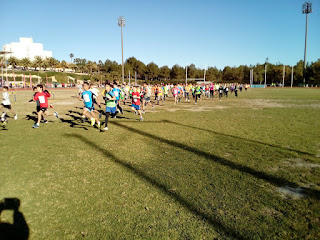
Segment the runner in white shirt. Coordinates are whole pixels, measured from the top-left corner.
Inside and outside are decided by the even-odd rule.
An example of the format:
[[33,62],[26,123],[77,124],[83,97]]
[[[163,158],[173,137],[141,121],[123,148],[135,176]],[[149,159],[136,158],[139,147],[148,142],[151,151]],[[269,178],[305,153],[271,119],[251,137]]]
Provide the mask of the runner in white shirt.
[[13,110],[11,106],[10,100],[9,98],[8,87],[6,86],[3,87],[3,92],[2,97],[3,99],[1,104],[0,109],[3,113],[2,113],[1,117],[5,117],[7,112],[6,111],[7,108],[13,115],[14,113],[14,119],[17,120],[17,115]]

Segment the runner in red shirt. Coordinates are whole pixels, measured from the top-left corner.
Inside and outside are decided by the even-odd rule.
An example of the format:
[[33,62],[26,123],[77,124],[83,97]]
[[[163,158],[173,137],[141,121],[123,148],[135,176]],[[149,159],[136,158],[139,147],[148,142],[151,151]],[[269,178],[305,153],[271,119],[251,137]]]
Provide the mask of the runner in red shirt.
[[133,111],[137,111],[139,113],[140,117],[140,121],[143,121],[142,112],[141,114],[140,107],[140,93],[138,91],[137,87],[133,87],[132,98],[132,105],[131,110]]
[[43,86],[41,85],[37,85],[37,92],[34,96],[34,101],[38,101],[40,110],[39,110],[38,114],[38,118],[37,123],[33,125],[33,128],[39,128],[40,122],[42,118],[42,115],[44,118],[44,115],[49,116],[55,115],[53,116],[59,117],[57,112],[53,113],[55,114],[50,114],[48,111],[48,98],[50,94],[43,91]]

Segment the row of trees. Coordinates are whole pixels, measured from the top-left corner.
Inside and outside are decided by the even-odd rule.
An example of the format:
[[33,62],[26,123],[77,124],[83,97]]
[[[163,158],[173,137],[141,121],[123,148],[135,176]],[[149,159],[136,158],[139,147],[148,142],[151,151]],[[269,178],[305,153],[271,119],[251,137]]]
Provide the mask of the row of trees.
[[[59,61],[53,58],[42,58],[38,55],[33,62],[27,58],[19,60],[14,57],[8,58],[8,64],[13,66],[13,70],[17,66],[21,66],[26,70],[31,67],[41,70],[45,70],[50,67],[51,69],[60,68],[63,72],[67,68],[74,70],[76,72],[86,73],[96,79],[100,76],[112,80],[121,80],[122,66],[116,62],[108,59],[104,62],[100,60],[97,62],[79,58],[75,58],[71,64],[64,61]],[[138,79],[154,81],[154,80],[163,81],[177,80],[184,81],[186,76],[186,68],[176,64],[171,68],[164,66],[160,67],[156,64],[152,62],[146,65],[135,57],[131,57],[126,60],[124,65],[126,77],[127,78],[130,72],[132,78],[136,74]],[[253,66],[242,65],[237,67],[231,67],[227,66],[222,70],[212,67],[207,68],[205,76],[207,81],[222,82],[230,82],[249,83],[250,77],[250,70],[253,69],[253,82],[257,84],[264,84],[265,64],[257,64]],[[276,83],[282,83],[283,75],[283,64],[273,64],[267,63],[267,84]],[[320,58],[319,60],[308,65],[305,74],[307,84],[320,85]],[[197,68],[193,63],[187,67],[188,78],[203,78],[205,69]],[[301,59],[294,67],[294,78],[295,84],[303,82],[303,62]],[[288,85],[291,81],[291,66],[285,66],[285,84]],[[75,56],[70,53],[71,60]]]
[[[43,58],[40,56],[35,56],[33,61],[26,57],[22,59],[19,59],[15,57],[10,57],[7,61],[8,65],[12,66],[13,71],[14,70],[19,66],[23,68],[24,70],[28,70],[30,68],[34,68],[34,70],[42,70],[46,71],[48,67],[52,69],[56,68],[60,68],[64,71],[65,69],[70,67],[68,63],[64,60],[60,62],[60,61],[54,58],[50,57]],[[4,59],[2,58],[0,62],[3,66]]]

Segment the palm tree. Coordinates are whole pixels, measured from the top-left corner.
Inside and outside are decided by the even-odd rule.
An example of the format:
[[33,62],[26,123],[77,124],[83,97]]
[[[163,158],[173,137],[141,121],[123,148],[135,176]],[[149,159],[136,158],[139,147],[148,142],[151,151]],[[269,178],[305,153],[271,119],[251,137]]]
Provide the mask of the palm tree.
[[51,69],[53,72],[53,68],[58,64],[59,64],[59,61],[52,57],[51,56],[48,60],[48,64],[52,69]]
[[63,72],[66,70],[64,69],[68,67],[68,66],[65,60],[61,61],[61,62],[60,66],[61,64],[61,68],[63,68]]
[[42,57],[40,56],[35,56],[34,65],[35,67],[39,67],[39,69],[40,71],[43,64],[44,61]]
[[15,57],[11,56],[8,60],[9,65],[11,65],[13,69],[13,72],[14,70],[19,63],[19,60]]
[[51,65],[49,63],[50,58],[48,57],[47,57],[43,60],[43,64],[42,65],[44,69],[45,72],[46,70],[46,68]]
[[72,54],[71,52],[70,55],[69,55],[71,59],[71,63],[72,63],[72,59],[74,56],[73,52]]
[[94,67],[94,63],[92,61],[88,61],[86,65],[89,71],[90,76],[92,74],[92,70]]
[[72,63],[69,65],[70,68],[76,72],[76,71],[78,68],[78,66],[76,64]]
[[21,59],[20,63],[24,69],[24,70],[28,70],[28,66],[29,68],[31,66],[31,62],[30,58],[26,57],[22,59]]

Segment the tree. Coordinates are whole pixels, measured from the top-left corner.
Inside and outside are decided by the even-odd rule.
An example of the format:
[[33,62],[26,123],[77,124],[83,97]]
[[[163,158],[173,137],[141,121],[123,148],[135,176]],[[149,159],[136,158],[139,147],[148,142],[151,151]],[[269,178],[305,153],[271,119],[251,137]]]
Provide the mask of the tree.
[[73,52],[72,54],[71,52],[70,55],[69,55],[71,59],[71,63],[72,63],[72,59],[74,56]]
[[206,80],[214,82],[216,81],[220,81],[221,79],[221,74],[219,70],[215,67],[209,67],[207,71],[206,72]]
[[63,70],[64,73],[65,70],[68,66],[65,60],[64,60],[62,61],[61,61],[60,65]]
[[30,67],[31,66],[31,62],[30,58],[24,57],[26,58],[21,59],[20,63],[24,69],[25,70],[27,70],[29,66]]
[[173,79],[180,80],[184,78],[184,73],[185,75],[184,68],[180,66],[177,64],[173,66],[170,73],[170,77]]
[[168,80],[170,76],[170,71],[171,71],[169,67],[165,65],[166,66],[161,67],[159,70],[159,76],[161,79]]
[[69,67],[73,70],[75,71],[79,68],[78,67],[76,64],[72,63],[70,65],[69,63]]
[[12,67],[14,71],[16,67],[19,63],[19,60],[15,57],[11,56],[8,60],[8,64],[12,66]]
[[108,73],[110,73],[112,64],[112,61],[108,59],[107,59],[104,64],[103,66],[103,70]]
[[52,68],[52,72],[53,70],[59,63],[59,61],[52,57],[51,57],[47,59],[48,65]]
[[100,72],[103,68],[103,64],[104,65],[102,61],[100,60],[99,59],[97,66],[98,74],[100,74]]
[[41,56],[35,56],[34,62],[35,70],[38,66],[39,68],[40,71],[43,64],[43,60]]
[[121,75],[122,73],[121,65],[120,65],[115,61],[113,61],[110,67],[110,72],[116,72]]
[[188,78],[196,78],[197,70],[197,69],[195,65],[196,64],[191,64],[186,68],[188,68],[187,70],[187,74]]
[[130,65],[126,62],[124,65],[124,68],[125,74],[129,74],[129,70],[130,71],[130,75],[133,76],[134,74],[134,72],[132,66]]
[[131,66],[134,72],[137,72],[138,75],[142,75],[145,71],[146,66],[145,65],[144,63],[140,61],[133,57],[131,57],[127,59],[126,62],[127,63]]
[[44,68],[44,71],[46,71],[46,69],[50,66],[49,62],[50,58],[48,57],[46,57],[43,61],[42,67]]
[[234,68],[232,68],[228,66],[227,66],[223,69],[222,74],[222,79],[225,81],[230,82],[234,82],[235,80],[235,73]]
[[302,83],[303,81],[304,64],[304,63],[301,59],[296,65],[294,69],[295,76],[298,82]]
[[152,62],[148,64],[145,69],[146,69],[145,72],[148,78],[149,79],[154,80],[152,79],[156,77],[157,75],[158,77],[159,72],[159,68],[157,64],[156,66],[156,64]]
[[319,85],[320,83],[320,60],[319,58],[316,62],[312,63],[311,64],[309,68],[309,72],[310,78],[308,84],[317,85]]
[[76,58],[75,57],[74,62],[77,66],[79,70],[83,73],[83,72],[87,71],[86,63],[86,59]]

